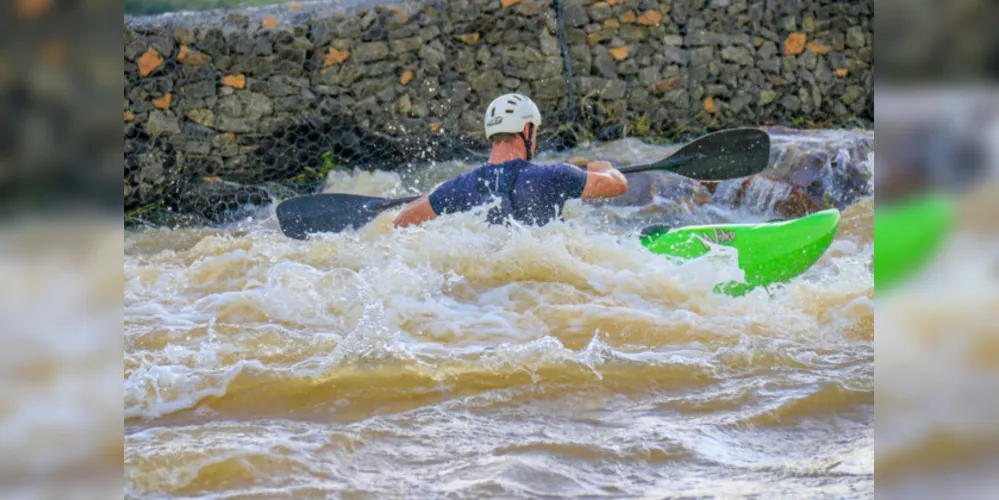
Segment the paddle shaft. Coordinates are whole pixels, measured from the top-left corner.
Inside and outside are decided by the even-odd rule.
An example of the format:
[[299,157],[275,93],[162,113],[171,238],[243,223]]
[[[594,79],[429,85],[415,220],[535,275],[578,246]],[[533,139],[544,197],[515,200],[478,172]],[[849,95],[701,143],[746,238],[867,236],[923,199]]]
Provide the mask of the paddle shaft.
[[[687,156],[678,156],[674,155],[665,160],[650,164],[637,165],[618,168],[617,170],[623,174],[626,174],[651,170],[660,170],[671,164],[682,163],[688,162],[692,159]],[[408,197],[388,199],[369,207],[373,209],[383,210],[414,201],[425,195],[415,195]]]

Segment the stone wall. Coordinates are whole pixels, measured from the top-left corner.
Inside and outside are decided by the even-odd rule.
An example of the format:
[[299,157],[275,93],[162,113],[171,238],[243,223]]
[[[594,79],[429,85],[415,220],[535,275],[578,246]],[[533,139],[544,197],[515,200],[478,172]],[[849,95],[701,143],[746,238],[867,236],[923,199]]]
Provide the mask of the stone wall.
[[425,160],[473,154],[487,147],[482,137],[482,114],[488,102],[501,93],[517,91],[535,98],[544,114],[543,146],[559,148],[581,138],[613,139],[624,135],[658,137],[731,127],[779,124],[811,126],[873,120],[873,0],[851,2],[820,0],[409,0],[395,4],[369,1],[297,3],[233,12],[194,13],[125,19],[124,47],[125,211],[157,205],[219,219],[239,204],[263,203],[276,186],[310,188],[332,164],[389,169]]

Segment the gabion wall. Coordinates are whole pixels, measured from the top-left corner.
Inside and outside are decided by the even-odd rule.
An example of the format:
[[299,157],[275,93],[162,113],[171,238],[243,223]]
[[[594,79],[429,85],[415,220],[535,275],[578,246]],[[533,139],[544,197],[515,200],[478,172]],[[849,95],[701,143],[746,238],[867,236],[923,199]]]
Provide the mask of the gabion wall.
[[566,147],[581,139],[611,139],[627,136],[658,138],[737,126],[777,124],[820,126],[873,121],[873,1],[781,0],[434,0],[391,3],[366,1],[292,4],[233,12],[191,13],[125,19],[124,48],[125,212],[161,206],[222,221],[239,206],[266,203],[276,187],[299,193],[314,188],[330,167],[398,168],[428,160],[464,156],[483,150],[482,115],[487,104],[502,92],[524,92],[538,103],[545,118],[542,147]]

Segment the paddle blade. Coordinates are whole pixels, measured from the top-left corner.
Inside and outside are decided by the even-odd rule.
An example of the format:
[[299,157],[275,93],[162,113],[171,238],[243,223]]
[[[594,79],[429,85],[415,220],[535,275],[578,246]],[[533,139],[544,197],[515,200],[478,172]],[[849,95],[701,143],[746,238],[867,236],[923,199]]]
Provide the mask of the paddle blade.
[[282,231],[288,238],[305,239],[310,234],[320,232],[338,232],[363,226],[375,218],[385,207],[387,200],[383,198],[344,194],[320,194],[289,199],[279,204],[275,211]]
[[711,133],[688,144],[669,157],[655,164],[654,168],[667,170],[693,179],[709,181],[746,177],[757,174],[769,167],[770,155],[770,139],[768,134],[760,129],[750,128],[738,128]]

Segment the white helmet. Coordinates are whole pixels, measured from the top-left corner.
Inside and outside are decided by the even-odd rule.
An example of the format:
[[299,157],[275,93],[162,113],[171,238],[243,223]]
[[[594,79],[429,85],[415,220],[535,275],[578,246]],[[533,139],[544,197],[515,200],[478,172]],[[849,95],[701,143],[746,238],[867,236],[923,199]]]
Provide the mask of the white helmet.
[[498,133],[521,133],[527,123],[533,123],[535,127],[540,127],[542,120],[538,107],[528,98],[520,94],[505,94],[492,101],[487,109],[484,120],[485,135],[487,139]]

